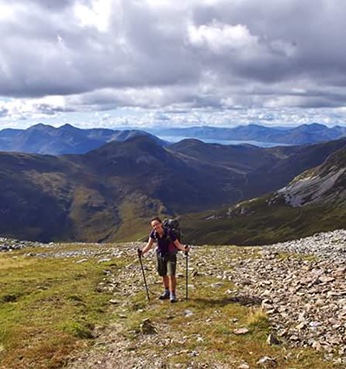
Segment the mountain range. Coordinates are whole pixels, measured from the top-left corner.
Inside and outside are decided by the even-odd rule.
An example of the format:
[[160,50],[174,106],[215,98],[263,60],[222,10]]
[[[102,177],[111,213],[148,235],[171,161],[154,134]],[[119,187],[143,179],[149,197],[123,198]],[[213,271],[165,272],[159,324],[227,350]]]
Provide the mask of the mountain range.
[[[248,145],[230,145],[210,144],[194,139],[188,139],[167,146],[163,142],[148,134],[136,134],[125,140],[118,141],[114,140],[84,154],[52,155],[12,152],[0,152],[0,236],[47,242],[52,241],[129,241],[141,239],[147,235],[149,219],[154,215],[169,216],[180,216],[184,230],[185,242],[236,243],[240,244],[261,243],[274,238],[269,236],[274,234],[283,239],[291,238],[296,229],[287,226],[285,232],[277,232],[278,227],[276,204],[280,209],[280,217],[288,208],[296,218],[296,210],[321,205],[323,197],[313,204],[304,202],[304,207],[292,207],[292,203],[287,203],[283,200],[296,195],[300,190],[293,186],[295,178],[305,178],[302,173],[307,170],[320,173],[312,186],[304,189],[304,198],[316,198],[309,192],[319,187],[319,180],[329,183],[324,174],[331,171],[331,162],[341,171],[344,165],[343,154],[346,138],[312,145],[265,148]],[[333,228],[340,222],[335,219],[328,224],[321,222],[320,228]],[[260,216],[250,218],[246,217],[257,213],[251,209],[252,204],[256,210],[261,208]],[[332,203],[324,202],[326,209],[335,207],[334,199]],[[314,231],[317,227],[306,227],[306,232]],[[335,190],[334,185],[328,188],[329,194]],[[344,220],[344,214],[339,211],[340,221]],[[271,230],[267,231],[266,224],[271,222]],[[285,225],[291,221],[289,212]],[[284,197],[284,187],[288,191]],[[341,207],[345,204],[338,200]],[[310,215],[308,220],[313,223]]]
[[147,135],[163,146],[168,146],[172,143],[163,138],[168,137],[174,137],[174,142],[179,141],[181,137],[186,138],[195,138],[201,140],[255,142],[260,146],[267,146],[259,143],[266,143],[282,145],[298,145],[318,143],[338,139],[346,136],[346,127],[329,127],[319,124],[302,125],[292,128],[266,127],[254,124],[229,128],[211,127],[207,126],[197,127],[176,128],[172,127],[168,128],[162,127],[143,130],[132,129],[128,130],[116,130],[100,128],[80,129],[67,124],[57,128],[39,123],[26,129],[4,129],[0,131],[0,151],[13,152],[21,152],[56,155],[69,154],[83,154],[113,141],[120,142],[139,135]]
[[230,128],[205,126],[177,128],[171,127],[163,127],[148,129],[147,131],[160,137],[165,136],[171,136],[186,137],[202,139],[216,139],[224,141],[254,141],[264,143],[271,143],[297,145],[310,144],[338,139],[346,136],[346,127],[337,126],[331,127],[316,123],[311,124],[305,124],[294,127],[268,127],[255,124],[243,125]]
[[45,154],[55,155],[68,154],[83,154],[94,149],[98,148],[111,141],[122,142],[132,137],[140,135],[147,135],[152,137],[152,138],[163,145],[166,143],[155,136],[140,130],[115,130],[100,128],[84,129],[80,129],[68,124],[56,128],[49,125],[38,124],[32,126],[27,129],[4,129],[0,131],[0,151],[13,152],[19,152]]

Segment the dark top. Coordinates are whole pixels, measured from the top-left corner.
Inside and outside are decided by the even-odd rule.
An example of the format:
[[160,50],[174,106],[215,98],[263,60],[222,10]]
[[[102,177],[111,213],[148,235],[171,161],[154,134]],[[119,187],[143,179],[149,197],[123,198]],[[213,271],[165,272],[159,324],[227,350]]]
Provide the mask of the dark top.
[[169,253],[176,253],[177,251],[174,245],[174,243],[177,239],[177,237],[175,233],[171,230],[164,228],[164,233],[161,238],[158,233],[154,230],[152,230],[149,237],[156,241],[157,243],[157,253],[162,254],[160,255],[165,255]]

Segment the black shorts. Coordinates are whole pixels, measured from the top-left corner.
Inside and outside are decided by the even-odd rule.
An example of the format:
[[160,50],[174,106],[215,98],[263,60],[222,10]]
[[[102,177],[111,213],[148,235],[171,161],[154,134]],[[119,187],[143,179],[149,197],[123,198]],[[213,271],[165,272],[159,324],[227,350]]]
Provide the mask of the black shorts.
[[159,275],[162,276],[167,276],[165,275],[171,276],[175,276],[176,272],[176,266],[177,258],[176,253],[169,253],[163,256],[161,254],[157,253],[157,270]]

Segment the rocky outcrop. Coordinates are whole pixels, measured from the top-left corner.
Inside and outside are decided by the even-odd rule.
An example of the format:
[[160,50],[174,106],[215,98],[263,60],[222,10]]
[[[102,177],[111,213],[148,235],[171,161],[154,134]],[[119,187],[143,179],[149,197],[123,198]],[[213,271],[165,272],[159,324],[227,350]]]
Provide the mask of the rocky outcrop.
[[287,205],[294,207],[304,206],[306,205],[335,199],[338,196],[344,198],[344,189],[337,187],[336,183],[345,175],[345,168],[333,168],[327,173],[322,176],[318,173],[310,176],[307,174],[298,179],[293,181],[288,185],[277,191],[277,196],[283,196]]
[[[235,261],[229,278],[235,282],[237,289],[234,296],[250,295],[259,298],[263,307],[269,315],[275,332],[282,339],[294,346],[310,346],[318,350],[323,350],[331,356],[335,355],[345,362],[346,354],[346,230],[339,230],[333,232],[317,234],[315,236],[294,241],[253,249],[246,249],[247,258]],[[259,252],[260,258],[254,255]]]
[[34,247],[45,246],[47,245],[38,242],[28,241],[20,241],[18,240],[1,237],[0,238],[0,251],[11,251],[18,250],[29,247]]

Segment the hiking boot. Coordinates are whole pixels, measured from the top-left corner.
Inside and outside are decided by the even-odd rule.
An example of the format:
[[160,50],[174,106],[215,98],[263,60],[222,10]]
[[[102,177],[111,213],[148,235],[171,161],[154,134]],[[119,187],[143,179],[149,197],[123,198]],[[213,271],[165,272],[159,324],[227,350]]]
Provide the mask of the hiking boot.
[[173,294],[171,294],[170,297],[170,302],[173,303],[177,302],[177,299],[175,295]]
[[161,300],[165,300],[170,298],[170,292],[168,291],[164,291],[162,295],[159,296],[160,301]]

